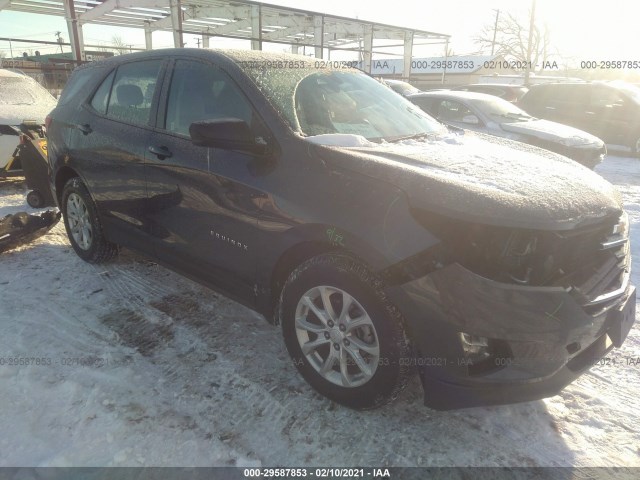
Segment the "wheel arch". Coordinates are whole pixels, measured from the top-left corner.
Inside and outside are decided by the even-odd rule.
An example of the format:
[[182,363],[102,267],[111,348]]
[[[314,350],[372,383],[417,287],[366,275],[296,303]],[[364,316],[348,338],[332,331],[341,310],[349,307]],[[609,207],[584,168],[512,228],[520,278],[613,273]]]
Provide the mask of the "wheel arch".
[[270,323],[277,325],[278,321],[276,309],[280,295],[285,284],[291,273],[299,266],[306,261],[316,256],[328,253],[344,254],[358,261],[372,270],[372,259],[365,255],[359,254],[353,250],[327,241],[315,240],[305,240],[291,246],[285,251],[280,256],[272,269],[269,284],[269,293],[265,307],[265,315]]
[[66,183],[72,178],[77,177],[81,178],[79,174],[71,167],[67,166],[63,166],[56,172],[54,182],[55,190],[55,194],[56,200],[59,206],[61,206],[62,196],[63,190]]

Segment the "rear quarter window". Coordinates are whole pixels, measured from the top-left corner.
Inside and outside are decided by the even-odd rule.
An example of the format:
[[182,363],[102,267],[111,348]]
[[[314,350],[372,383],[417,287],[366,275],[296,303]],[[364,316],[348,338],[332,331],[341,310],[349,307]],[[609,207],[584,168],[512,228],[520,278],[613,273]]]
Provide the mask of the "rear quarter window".
[[95,69],[89,68],[83,68],[85,69],[76,70],[67,83],[58,101],[58,105],[64,105],[68,103],[78,94],[94,75],[96,73]]
[[113,70],[103,81],[100,86],[95,93],[91,101],[91,107],[98,112],[102,114],[106,114],[108,101],[109,101],[109,96],[115,73]]

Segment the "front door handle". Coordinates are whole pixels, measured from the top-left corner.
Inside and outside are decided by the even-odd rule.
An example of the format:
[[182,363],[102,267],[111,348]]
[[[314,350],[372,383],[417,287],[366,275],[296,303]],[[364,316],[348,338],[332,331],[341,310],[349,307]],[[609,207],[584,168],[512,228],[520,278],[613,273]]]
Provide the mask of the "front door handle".
[[81,125],[76,125],[76,128],[81,131],[84,135],[87,135],[91,133],[92,131],[92,129],[89,124],[79,124]]
[[149,146],[148,150],[155,155],[156,155],[159,160],[163,160],[172,156],[171,152],[167,147],[163,146]]

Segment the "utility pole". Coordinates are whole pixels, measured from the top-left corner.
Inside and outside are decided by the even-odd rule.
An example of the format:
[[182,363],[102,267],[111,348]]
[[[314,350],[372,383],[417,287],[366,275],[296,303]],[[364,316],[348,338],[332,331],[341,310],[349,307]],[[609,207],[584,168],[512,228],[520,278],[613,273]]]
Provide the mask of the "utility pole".
[[199,37],[197,39],[196,37],[197,47],[198,48],[200,48],[200,45],[201,41]]
[[530,66],[532,51],[532,46],[533,32],[535,24],[535,18],[536,0],[532,0],[532,4],[530,18],[530,22],[528,40],[527,52],[527,56],[525,64],[525,73],[524,86],[529,87],[530,71]]
[[63,40],[61,36],[61,31],[56,31],[55,34],[57,38],[57,40],[59,44],[61,53],[65,53],[63,52],[63,48],[62,46]]
[[498,22],[500,13],[499,9],[496,10],[496,16],[493,35],[492,46],[491,54],[493,57],[495,47],[497,30],[498,26]]

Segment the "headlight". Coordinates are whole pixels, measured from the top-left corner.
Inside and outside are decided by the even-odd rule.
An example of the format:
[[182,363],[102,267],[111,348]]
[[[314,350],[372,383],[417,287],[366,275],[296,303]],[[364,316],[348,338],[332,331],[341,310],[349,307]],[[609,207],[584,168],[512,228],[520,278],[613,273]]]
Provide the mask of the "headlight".
[[427,212],[414,212],[414,217],[443,241],[442,244],[447,253],[443,256],[451,262],[457,262],[476,274],[498,281],[509,283],[529,284],[536,281],[533,266],[535,262],[539,244],[539,234],[534,231],[484,225],[459,221]]

